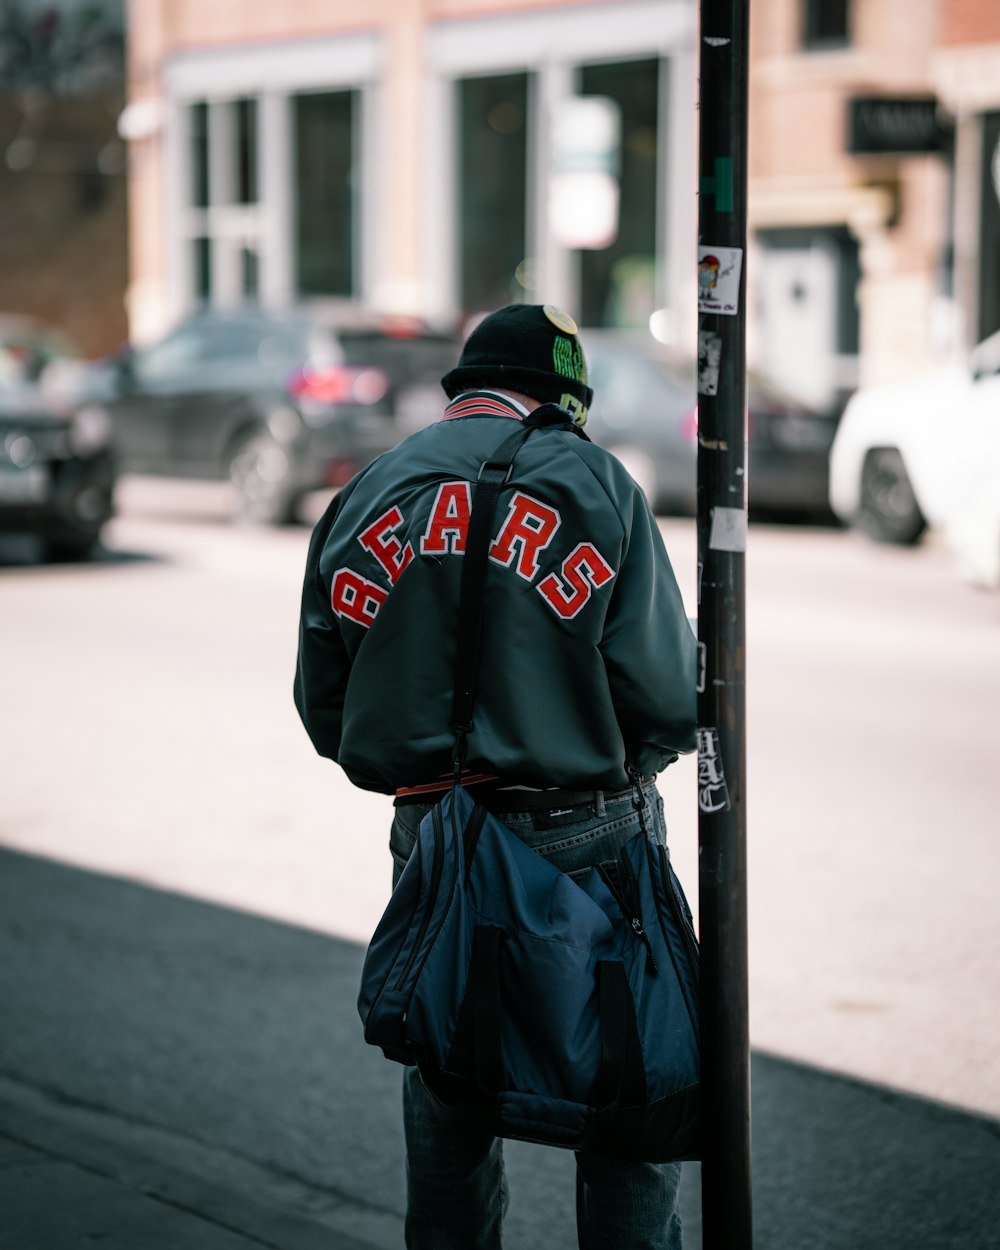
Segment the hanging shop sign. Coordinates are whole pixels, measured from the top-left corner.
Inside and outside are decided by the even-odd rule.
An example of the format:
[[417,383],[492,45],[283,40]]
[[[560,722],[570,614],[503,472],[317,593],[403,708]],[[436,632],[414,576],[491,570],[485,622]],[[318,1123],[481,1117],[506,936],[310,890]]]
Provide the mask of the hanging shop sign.
[[951,128],[939,114],[937,98],[931,96],[909,97],[865,96],[848,99],[847,151],[857,154],[914,154],[945,151],[949,141]]
[[604,97],[568,97],[553,108],[551,123],[551,172],[549,182],[548,220],[553,237],[563,247],[578,249],[602,249],[614,242],[618,231],[620,189],[619,172],[621,157],[621,110],[617,101]]

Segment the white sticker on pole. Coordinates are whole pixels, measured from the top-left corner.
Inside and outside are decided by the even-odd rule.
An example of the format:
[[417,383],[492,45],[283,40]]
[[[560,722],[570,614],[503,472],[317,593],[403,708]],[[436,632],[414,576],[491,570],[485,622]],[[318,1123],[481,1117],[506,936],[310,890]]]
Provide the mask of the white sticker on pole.
[[698,379],[697,386],[698,394],[711,397],[717,395],[720,369],[722,339],[720,334],[704,330],[698,332]]
[[741,508],[716,507],[712,509],[709,543],[710,549],[733,552],[745,552],[747,547],[748,526],[746,510]]
[[738,307],[743,249],[698,245],[698,308],[700,313],[713,313],[727,315],[736,315]]

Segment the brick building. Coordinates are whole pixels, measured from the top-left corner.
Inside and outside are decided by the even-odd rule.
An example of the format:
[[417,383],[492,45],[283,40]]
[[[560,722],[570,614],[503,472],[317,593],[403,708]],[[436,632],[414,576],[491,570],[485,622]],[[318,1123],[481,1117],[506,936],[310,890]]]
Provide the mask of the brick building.
[[1000,8],[990,0],[950,0],[942,6],[940,39],[931,59],[933,85],[955,122],[954,198],[952,239],[955,295],[958,307],[962,310],[966,340],[974,343],[1000,328]]
[[[929,61],[940,0],[887,0],[850,4],[842,0],[773,0],[757,6],[752,37],[753,68],[750,125],[750,224],[754,246],[749,269],[754,285],[753,355],[761,365],[792,383],[808,362],[797,388],[814,399],[913,366],[927,357],[947,226],[948,164],[935,130],[911,140],[907,109],[923,109],[936,121],[936,106],[929,96]],[[851,117],[857,101],[882,101],[868,112],[886,133],[852,136]],[[895,150],[908,140],[918,151]]]
[[123,297],[127,276],[125,151],[115,128],[124,103],[122,0],[7,0],[0,7],[0,312],[25,313],[62,329],[86,355],[100,355],[118,346],[128,334]]
[[[374,0],[363,10],[344,0],[300,0],[286,7],[255,0],[132,0],[130,11],[130,99],[124,127],[133,137],[130,314],[136,333],[146,335],[200,299],[227,302],[256,297],[275,305],[308,298],[353,300],[381,308],[447,317],[519,298],[541,298],[583,310],[584,319],[597,323],[645,320],[656,308],[679,320],[694,286],[695,174],[694,6],[687,0],[626,0],[617,4],[474,0]],[[560,103],[578,93],[614,100],[621,139],[610,157],[620,184],[617,236],[607,248],[582,251],[567,245],[549,226],[548,205],[554,189],[553,143]]]
[[805,360],[811,377],[796,386],[815,397],[855,384],[889,379],[968,347],[1000,327],[1000,156],[1000,11],[991,0],[771,0],[752,9],[750,151],[750,211],[753,312],[751,351],[756,361],[794,384]]
[[[684,345],[694,341],[695,320],[697,3],[690,0],[373,0],[362,10],[348,0],[302,0],[280,7],[263,0],[129,0],[129,104],[121,127],[130,139],[130,280],[127,302],[134,335],[146,339],[197,302],[339,300],[448,318],[517,298],[551,301],[577,310],[586,325],[643,325],[655,310],[661,335]],[[1000,326],[1000,280],[977,261],[1000,250],[983,174],[997,143],[1000,19],[980,0],[770,0],[752,6],[750,156],[750,356],[804,396],[830,406],[861,380],[889,378]],[[555,215],[580,161],[614,176],[618,226],[607,246],[582,248]],[[565,141],[568,103],[579,95],[610,100],[617,136],[608,150],[583,154]],[[600,196],[580,195],[575,207],[593,208]]]

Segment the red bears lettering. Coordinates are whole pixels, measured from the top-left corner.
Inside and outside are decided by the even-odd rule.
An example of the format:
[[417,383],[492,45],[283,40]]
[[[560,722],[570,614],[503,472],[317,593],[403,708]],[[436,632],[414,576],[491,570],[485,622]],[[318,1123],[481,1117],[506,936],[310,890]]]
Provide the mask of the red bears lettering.
[[[344,566],[333,577],[331,600],[334,613],[368,629],[391,591],[415,555],[412,543],[402,544],[395,534],[405,523],[400,507],[394,505],[357,536],[362,547],[374,557],[390,581],[387,589]],[[488,551],[491,561],[511,569],[531,584],[539,574],[539,555],[549,546],[561,524],[559,511],[517,490],[508,506],[508,513]],[[581,542],[563,561],[560,572],[550,572],[536,587],[553,611],[564,620],[575,618],[597,590],[616,575],[613,569],[591,542]],[[419,547],[422,554],[433,556],[465,553],[473,492],[469,482],[445,482],[439,485]]]
[[581,543],[566,558],[562,565],[561,574],[551,573],[540,582],[537,588],[556,613],[564,619],[571,619],[576,616],[589,600],[595,588],[603,587],[614,575],[614,571],[591,543]]
[[395,585],[399,577],[414,556],[412,545],[408,542],[404,548],[393,534],[403,523],[403,517],[398,507],[394,506],[358,536],[358,540],[364,549],[373,555],[388,575],[391,585]]
[[349,569],[345,567],[338,569],[333,578],[331,598],[332,608],[337,615],[353,621],[366,628],[370,628],[389,592]]
[[490,548],[490,559],[509,568],[517,555],[516,571],[524,580],[532,581],[539,570],[538,555],[550,543],[560,524],[559,512],[517,490],[509,506],[508,515]]
[[467,482],[447,482],[439,487],[430,515],[426,530],[420,541],[420,549],[422,554],[464,554],[471,509],[471,485]]

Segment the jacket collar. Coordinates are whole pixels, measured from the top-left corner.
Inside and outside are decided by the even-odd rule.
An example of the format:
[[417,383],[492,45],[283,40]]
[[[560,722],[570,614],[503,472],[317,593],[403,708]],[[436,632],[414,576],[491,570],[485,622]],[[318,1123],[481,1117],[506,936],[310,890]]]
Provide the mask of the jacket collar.
[[442,420],[470,416],[503,416],[523,421],[528,414],[526,409],[517,401],[494,390],[474,390],[462,393],[449,403],[444,412]]

